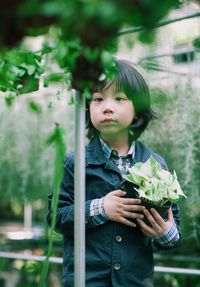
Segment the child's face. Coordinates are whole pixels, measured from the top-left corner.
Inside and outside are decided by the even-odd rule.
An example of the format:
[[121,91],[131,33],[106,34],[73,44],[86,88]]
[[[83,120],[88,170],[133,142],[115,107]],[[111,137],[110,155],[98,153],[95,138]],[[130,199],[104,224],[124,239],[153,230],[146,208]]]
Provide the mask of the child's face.
[[90,105],[90,113],[91,121],[94,127],[103,135],[119,135],[125,132],[128,134],[130,126],[135,116],[135,110],[132,101],[122,92],[116,92],[115,84],[113,84],[106,88],[105,88],[100,92],[94,92]]

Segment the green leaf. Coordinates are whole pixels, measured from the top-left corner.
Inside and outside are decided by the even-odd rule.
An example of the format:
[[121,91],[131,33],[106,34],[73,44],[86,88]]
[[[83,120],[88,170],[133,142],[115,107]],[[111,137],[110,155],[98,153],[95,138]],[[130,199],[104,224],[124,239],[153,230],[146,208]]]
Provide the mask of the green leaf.
[[29,65],[27,68],[27,72],[29,76],[33,75],[36,70],[36,66],[32,65]]
[[113,61],[113,55],[107,51],[104,50],[101,54],[101,60],[104,67],[106,68],[112,65]]
[[151,157],[142,165],[141,164],[140,171],[142,172],[149,177],[153,177],[155,175],[157,171],[161,170],[161,166],[160,165],[155,159],[153,156],[149,156]]
[[101,49],[97,48],[84,47],[83,50],[83,54],[85,57],[89,62],[93,62],[98,58],[100,51],[100,50]]
[[[106,79],[113,80],[115,77],[117,71],[117,67],[115,62],[114,59],[113,54],[105,50],[103,52],[102,50],[101,57],[102,67],[104,68],[104,72]],[[100,76],[103,77],[103,75]]]
[[53,48],[49,46],[49,44],[48,43],[44,43],[42,48],[40,52],[41,52],[42,55],[48,54],[52,52]]
[[39,79],[36,79],[32,77],[26,76],[21,79],[21,88],[18,88],[20,93],[22,94],[25,93],[29,93],[35,91],[39,89]]
[[30,109],[34,112],[38,114],[41,114],[42,110],[41,106],[37,103],[33,101],[30,101],[28,104]]
[[146,173],[144,173],[139,169],[137,167],[133,166],[134,167],[129,168],[129,172],[132,178],[132,180],[136,185],[140,185],[143,183],[141,182],[148,181],[151,179],[149,177],[144,174]]
[[200,37],[198,37],[194,39],[193,42],[194,47],[200,49]]
[[15,99],[15,96],[10,95],[6,97],[5,96],[5,101],[7,106],[9,107],[12,106],[13,103]]
[[63,176],[64,169],[63,168],[63,163],[66,150],[66,148],[64,138],[64,129],[57,124],[52,134],[48,137],[47,142],[47,144],[54,144],[55,146],[55,155],[54,166],[53,187],[53,195],[51,207],[52,209],[52,216],[50,234],[49,239],[48,252],[44,263],[39,286],[45,286],[45,282],[49,265],[49,258],[51,255],[53,246],[54,236],[54,230],[56,222],[57,208],[59,195],[60,187]]

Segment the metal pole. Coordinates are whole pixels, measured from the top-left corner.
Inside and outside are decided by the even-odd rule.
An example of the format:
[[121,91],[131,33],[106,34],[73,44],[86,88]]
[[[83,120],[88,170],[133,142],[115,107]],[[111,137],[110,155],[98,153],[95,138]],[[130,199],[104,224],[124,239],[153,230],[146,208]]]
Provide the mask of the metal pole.
[[74,217],[75,221],[74,226],[74,251],[75,255],[74,266],[74,287],[85,287],[85,98],[80,92],[76,92],[76,101],[75,132],[75,179],[74,177],[75,183],[75,191],[74,189],[75,196],[74,205],[75,213]]
[[[178,274],[196,276],[194,275],[200,276],[200,269],[199,269],[179,268],[175,267],[155,266],[155,272],[160,273],[169,273]],[[0,258],[15,259],[25,260],[40,261],[45,261],[45,256],[28,255],[26,254],[11,252],[6,252],[0,251]],[[59,264],[63,264],[63,258],[57,257],[50,257],[49,259],[49,263]]]
[[156,267],[155,268],[155,272],[164,273],[183,274],[186,275],[200,275],[200,270],[196,269],[192,269],[182,268],[170,267],[158,266]]
[[32,228],[32,207],[31,203],[29,203],[25,202],[24,209],[24,229],[27,230],[31,230]]

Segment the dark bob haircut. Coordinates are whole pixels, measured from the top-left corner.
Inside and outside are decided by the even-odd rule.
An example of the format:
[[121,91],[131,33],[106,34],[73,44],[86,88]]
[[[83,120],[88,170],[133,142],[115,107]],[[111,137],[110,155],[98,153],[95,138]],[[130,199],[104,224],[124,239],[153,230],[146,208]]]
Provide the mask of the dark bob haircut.
[[[156,118],[156,115],[154,111],[152,111],[150,104],[150,96],[149,89],[147,83],[142,75],[134,65],[130,62],[126,60],[116,60],[116,74],[114,80],[105,80],[101,82],[95,87],[94,86],[93,92],[99,92],[106,88],[115,83],[117,92],[124,92],[128,98],[132,101],[135,109],[136,116],[134,119],[130,128],[130,141],[136,140],[145,129],[151,119]],[[89,139],[99,134],[99,131],[93,126],[90,118],[90,114],[89,110],[90,100],[87,100],[86,103],[87,110],[86,111],[86,127],[88,131],[87,135]]]

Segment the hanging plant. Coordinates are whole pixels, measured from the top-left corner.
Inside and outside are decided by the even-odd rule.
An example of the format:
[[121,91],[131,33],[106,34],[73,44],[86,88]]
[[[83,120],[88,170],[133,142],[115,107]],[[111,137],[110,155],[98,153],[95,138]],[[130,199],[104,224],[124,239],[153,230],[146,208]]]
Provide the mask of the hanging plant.
[[18,94],[28,93],[39,89],[39,80],[40,76],[43,72],[43,69],[41,63],[42,58],[39,54],[29,51],[22,49],[15,49],[9,51],[5,54],[3,59],[0,65],[0,77],[1,79],[0,84],[0,88],[3,92],[10,91],[14,92]]

